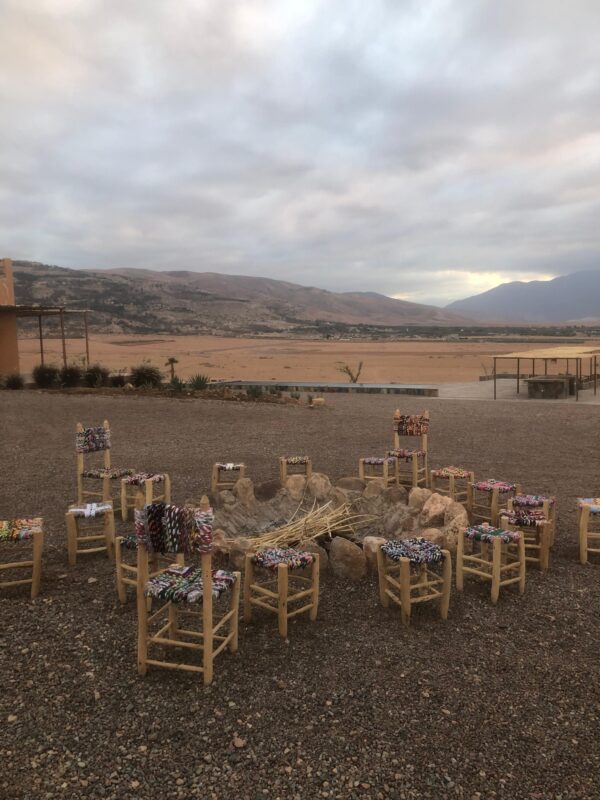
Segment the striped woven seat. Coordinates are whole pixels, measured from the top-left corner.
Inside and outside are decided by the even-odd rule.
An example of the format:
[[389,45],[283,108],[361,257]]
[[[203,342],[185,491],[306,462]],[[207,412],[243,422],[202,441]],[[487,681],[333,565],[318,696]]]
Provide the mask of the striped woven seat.
[[451,477],[462,479],[468,478],[471,476],[472,472],[461,467],[452,466],[452,465],[450,466],[444,467],[432,470],[432,476],[442,479],[448,479]]
[[465,536],[469,539],[486,543],[491,543],[499,538],[505,544],[516,543],[520,541],[521,537],[521,533],[514,531],[509,531],[501,528],[497,528],[486,523],[472,526],[466,529]]
[[578,508],[589,507],[589,512],[592,514],[596,514],[600,513],[600,497],[589,497],[585,498],[578,498]]
[[0,542],[16,542],[25,541],[33,538],[34,534],[42,532],[43,518],[39,517],[32,518],[18,518],[12,521],[6,520],[4,521],[0,520]]
[[501,512],[501,519],[505,519],[509,524],[521,527],[531,527],[542,526],[549,522],[542,509],[532,509],[526,510],[522,508]]
[[275,571],[281,564],[286,565],[290,570],[311,566],[315,558],[314,554],[290,548],[268,548],[266,549],[257,551],[253,556],[252,561],[255,566]]
[[164,482],[166,476],[162,473],[151,473],[141,472],[139,473],[135,473],[126,477],[124,482],[128,485],[133,485],[142,486],[148,481],[155,483]]
[[439,563],[442,559],[442,548],[438,545],[423,538],[419,537],[402,540],[390,540],[380,547],[387,557],[394,561],[398,561],[402,558],[408,558],[411,563],[418,564]]
[[389,450],[387,454],[389,458],[404,459],[409,460],[415,457],[420,458],[424,458],[426,454],[424,450],[414,449],[396,448],[398,449]]
[[[202,602],[204,594],[203,589],[202,573],[199,568],[174,564],[145,583],[144,596],[166,601],[181,603],[195,603]],[[211,572],[212,578],[212,596],[216,599],[225,592],[230,590],[236,581],[235,573],[224,570],[214,570]]]
[[508,493],[516,490],[516,484],[500,481],[493,479],[487,479],[485,480],[479,481],[473,484],[473,489],[480,491],[491,492],[497,489],[500,494]]
[[363,460],[364,464],[371,465],[382,465],[386,463],[389,464],[393,464],[394,460],[393,458],[388,456],[389,457],[365,457],[361,460]]
[[555,504],[555,498],[537,495],[516,495],[512,500],[513,506],[532,508],[541,508],[546,500],[551,507]]
[[112,467],[107,468],[101,468],[86,470],[84,470],[81,474],[83,478],[102,479],[107,478],[111,480],[121,479],[121,478],[132,475],[135,471],[131,469]]

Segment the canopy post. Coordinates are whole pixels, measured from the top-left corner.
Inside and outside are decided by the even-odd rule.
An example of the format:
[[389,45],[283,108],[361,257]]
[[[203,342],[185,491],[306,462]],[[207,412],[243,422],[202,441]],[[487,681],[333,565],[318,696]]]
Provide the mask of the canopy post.
[[496,357],[494,357],[493,360],[493,372],[494,394],[494,400],[496,400],[497,396],[497,386],[496,382],[497,380]]
[[594,395],[598,394],[597,393],[597,357],[598,356],[594,355],[593,360],[594,364],[593,367],[594,389]]
[[535,377],[535,358],[532,358],[532,377]]
[[544,359],[544,375],[547,376],[548,372],[547,373],[548,366],[547,359]]
[[42,316],[40,313],[38,316],[39,342],[40,344],[40,353],[41,365],[44,365],[44,354],[43,337],[42,320]]
[[520,358],[517,358],[517,394],[521,393],[520,392]]
[[59,315],[60,319],[61,335],[62,342],[63,364],[66,369],[67,363],[66,342],[65,338],[64,317],[64,309],[60,309]]
[[577,357],[576,362],[576,402],[578,401],[579,397],[579,378],[581,370],[581,359]]
[[89,341],[88,324],[87,311],[83,311],[84,323],[85,336],[86,354],[86,366],[89,367],[90,365]]

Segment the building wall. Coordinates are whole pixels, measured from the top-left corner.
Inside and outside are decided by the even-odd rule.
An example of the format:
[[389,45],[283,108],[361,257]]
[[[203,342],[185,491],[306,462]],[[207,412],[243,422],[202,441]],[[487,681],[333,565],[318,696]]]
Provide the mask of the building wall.
[[0,264],[0,306],[9,306],[9,308],[0,309],[0,375],[4,375],[19,372],[19,363],[17,333],[17,321],[16,310],[11,309],[10,306],[15,306],[15,300],[12,267],[11,259],[1,259]]

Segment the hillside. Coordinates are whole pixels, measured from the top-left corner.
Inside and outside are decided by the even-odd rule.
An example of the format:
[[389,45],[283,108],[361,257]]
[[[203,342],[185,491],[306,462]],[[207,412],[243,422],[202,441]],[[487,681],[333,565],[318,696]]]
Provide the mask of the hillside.
[[161,272],[142,269],[77,270],[15,260],[14,268],[17,303],[65,304],[75,308],[89,308],[93,313],[90,318],[91,329],[114,333],[154,333],[185,334],[209,332],[226,333],[258,333],[303,331],[308,326],[323,323],[363,324],[393,326],[412,324],[427,325],[462,324],[470,321],[459,315],[436,307],[394,299],[374,293],[336,293],[277,280],[253,277],[183,271]]
[[466,315],[476,319],[513,321],[518,320],[537,322],[579,321],[586,322],[600,318],[600,270],[589,270],[574,273],[547,281],[515,282],[506,283],[480,294],[451,303],[446,307],[446,311]]

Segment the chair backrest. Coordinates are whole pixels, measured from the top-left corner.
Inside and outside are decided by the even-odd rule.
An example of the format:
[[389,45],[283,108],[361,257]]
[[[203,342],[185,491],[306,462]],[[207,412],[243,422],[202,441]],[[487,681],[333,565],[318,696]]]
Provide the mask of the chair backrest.
[[198,508],[187,506],[179,506],[162,502],[147,504],[141,509],[135,509],[135,530],[139,548],[153,554],[175,554],[182,553],[190,555],[194,553],[211,554],[213,547],[213,527],[214,515],[207,498],[204,495]]
[[429,428],[430,424],[429,411],[427,410],[419,415],[413,415],[401,414],[400,409],[396,409],[393,419],[394,441],[394,447],[400,450],[402,437],[420,437],[420,449],[427,452]]
[[79,473],[83,472],[84,466],[84,456],[88,454],[99,452],[103,452],[103,466],[110,469],[111,463],[110,453],[111,443],[111,433],[108,421],[105,419],[102,426],[90,427],[85,428],[78,422],[76,426],[75,449],[76,450],[78,471]]

